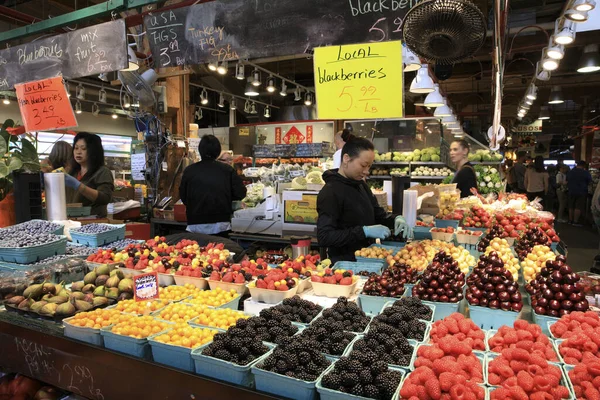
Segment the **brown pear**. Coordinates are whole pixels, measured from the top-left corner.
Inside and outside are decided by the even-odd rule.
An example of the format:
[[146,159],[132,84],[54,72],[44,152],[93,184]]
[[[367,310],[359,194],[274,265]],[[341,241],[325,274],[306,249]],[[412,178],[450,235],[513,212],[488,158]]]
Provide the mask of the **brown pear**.
[[88,293],[92,293],[95,289],[96,288],[94,284],[87,284],[82,288],[82,292],[87,294]]
[[67,303],[61,304],[59,305],[56,310],[56,315],[63,316],[67,316],[74,315],[77,311],[74,305],[69,302],[65,302]]
[[92,309],[93,308],[92,304],[85,301],[79,300],[75,300],[75,308],[79,311],[88,311]]
[[120,280],[120,279],[117,275],[113,275],[115,276],[111,276],[107,281],[106,280],[105,287],[109,288],[118,287]]
[[33,284],[35,285],[31,285],[24,290],[23,295],[25,298],[30,297],[34,299],[38,299],[44,294],[42,290],[42,288],[44,284]]
[[93,284],[94,284],[97,277],[97,275],[95,271],[92,271],[90,272],[84,276],[84,282],[86,285]]
[[48,304],[48,302],[44,301],[39,301],[34,303],[33,303],[30,308],[32,312],[33,311],[39,313],[41,309],[44,305]]
[[48,303],[41,308],[39,312],[40,314],[48,316],[52,316],[55,314],[57,307],[58,309],[58,304],[52,303]]
[[81,292],[82,288],[86,285],[85,284],[83,281],[80,281],[72,283],[71,287],[71,291],[77,292]]

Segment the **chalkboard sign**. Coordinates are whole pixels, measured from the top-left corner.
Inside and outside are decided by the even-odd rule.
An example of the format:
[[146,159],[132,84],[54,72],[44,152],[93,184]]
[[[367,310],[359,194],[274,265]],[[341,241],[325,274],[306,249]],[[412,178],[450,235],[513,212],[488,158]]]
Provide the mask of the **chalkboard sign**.
[[9,48],[0,52],[0,90],[10,90],[15,84],[53,77],[60,75],[68,79],[98,74],[122,69],[128,66],[125,20],[116,20],[48,38],[42,39],[26,44]]
[[145,15],[144,22],[152,53],[160,67],[205,63],[211,61],[221,61],[309,53],[316,47],[355,43],[377,42],[402,39],[401,26],[407,11],[419,1],[417,0],[218,0],[168,11]]

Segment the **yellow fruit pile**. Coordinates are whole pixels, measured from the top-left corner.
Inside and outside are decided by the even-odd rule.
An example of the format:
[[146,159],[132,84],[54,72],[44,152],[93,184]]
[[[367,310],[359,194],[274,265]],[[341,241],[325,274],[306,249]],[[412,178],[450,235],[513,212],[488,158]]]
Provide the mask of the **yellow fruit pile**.
[[159,289],[159,298],[170,301],[178,301],[188,297],[203,292],[192,284],[186,284],[182,286],[178,286],[174,285]]
[[65,322],[71,325],[81,327],[97,329],[100,329],[119,322],[125,320],[125,316],[115,309],[97,309],[92,311],[79,313],[74,316],[71,320]]
[[520,262],[523,269],[523,274],[526,282],[528,283],[533,280],[545,265],[548,260],[556,260],[556,255],[550,247],[542,245],[535,245],[524,261]]
[[203,310],[202,306],[187,305],[182,303],[174,303],[169,305],[160,311],[156,317],[165,320],[178,323],[185,323],[193,318],[197,317],[201,314]]
[[123,300],[118,302],[115,307],[115,310],[126,313],[131,314],[142,315],[146,315],[165,307],[170,303],[166,300],[162,300],[160,299],[148,301],[141,301],[139,302],[132,299],[129,300]]
[[218,307],[231,301],[235,298],[239,296],[235,289],[229,290],[231,291],[226,291],[220,288],[216,288],[212,290],[203,291],[199,291],[193,295],[192,299],[187,299],[185,302],[189,304],[198,305],[202,305],[214,307]]
[[363,248],[360,250],[355,251],[355,256],[358,257],[378,259],[385,259],[390,257],[394,257],[396,254],[391,250],[381,247],[371,247],[369,248]]
[[212,341],[214,335],[219,331],[206,328],[194,328],[184,324],[178,324],[175,328],[155,337],[154,339],[162,343],[191,348],[197,347],[208,343]]
[[249,315],[245,315],[243,312],[230,309],[213,309],[204,307],[201,313],[194,323],[201,325],[219,328],[223,329],[227,329],[231,326],[235,325],[238,319],[246,319],[250,317]]
[[133,337],[138,339],[147,338],[147,337],[161,332],[172,325],[159,321],[150,316],[138,316],[123,314],[123,317],[120,322],[113,326],[112,332],[116,334]]
[[512,252],[511,248],[506,239],[498,238],[494,238],[486,249],[485,254],[488,255],[492,252],[496,252],[504,264],[504,268],[509,270],[512,274],[513,280],[516,282],[518,279],[518,272],[520,268],[519,262]]

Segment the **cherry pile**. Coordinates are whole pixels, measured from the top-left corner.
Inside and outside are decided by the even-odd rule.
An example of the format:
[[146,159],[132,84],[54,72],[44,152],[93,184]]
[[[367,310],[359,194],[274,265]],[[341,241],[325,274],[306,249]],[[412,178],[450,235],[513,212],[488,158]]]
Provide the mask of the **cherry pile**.
[[444,251],[440,251],[435,256],[432,263],[426,269],[422,275],[419,283],[413,287],[413,296],[425,301],[456,303],[464,298],[462,291],[465,283],[465,275],[460,271],[458,263],[448,254]]
[[484,237],[482,237],[478,245],[477,250],[482,253],[485,252],[491,241],[495,238],[502,238],[503,230],[501,226],[499,225],[494,225]]
[[543,245],[550,246],[552,242],[550,238],[538,227],[526,231],[516,242],[515,245],[515,250],[517,254],[520,261],[523,261],[532,250],[534,246],[539,245]]
[[404,293],[404,284],[414,284],[418,279],[417,271],[411,267],[403,263],[396,262],[396,263],[390,266],[380,275],[370,275],[363,288],[362,294],[374,296],[391,297],[400,298]]

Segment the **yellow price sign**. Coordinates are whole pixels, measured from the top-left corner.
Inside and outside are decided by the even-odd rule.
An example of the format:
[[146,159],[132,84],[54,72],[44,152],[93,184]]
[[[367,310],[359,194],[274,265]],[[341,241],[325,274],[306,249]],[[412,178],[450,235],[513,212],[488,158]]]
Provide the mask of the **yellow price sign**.
[[318,119],[359,119],[394,118],[403,117],[403,73],[402,46],[400,41],[390,41],[386,42],[320,47],[315,49],[314,64]]

